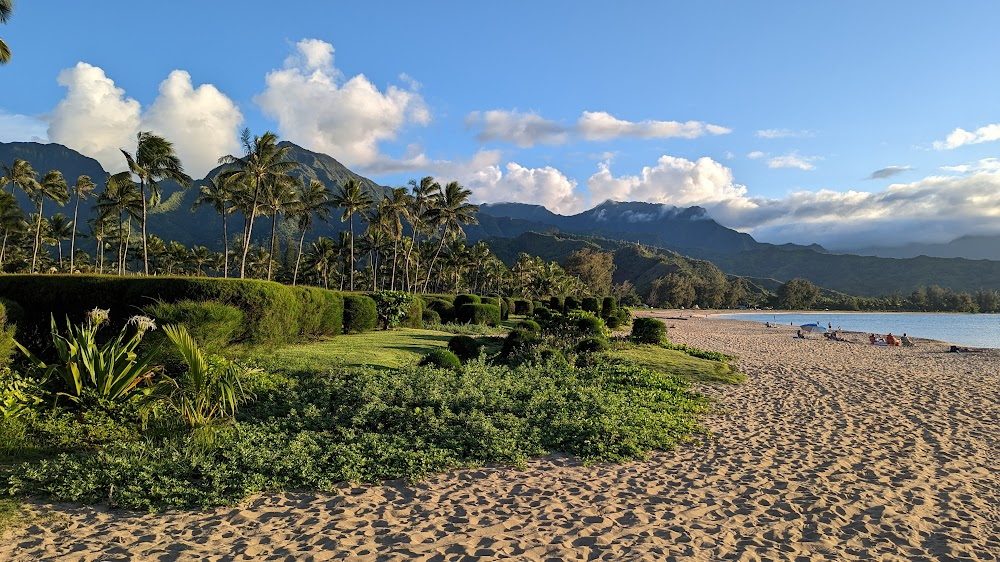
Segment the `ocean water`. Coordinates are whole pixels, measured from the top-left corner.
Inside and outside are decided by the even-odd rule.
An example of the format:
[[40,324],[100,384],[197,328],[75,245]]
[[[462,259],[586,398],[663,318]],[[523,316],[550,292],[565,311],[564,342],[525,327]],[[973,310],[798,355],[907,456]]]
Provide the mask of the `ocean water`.
[[1000,348],[1000,314],[920,313],[846,313],[824,312],[794,313],[748,313],[713,315],[709,318],[745,320],[796,326],[814,322],[826,326],[831,323],[834,329],[839,327],[846,331],[882,334],[892,333],[899,336],[905,333],[912,337],[924,338],[949,342],[963,346],[986,348]]

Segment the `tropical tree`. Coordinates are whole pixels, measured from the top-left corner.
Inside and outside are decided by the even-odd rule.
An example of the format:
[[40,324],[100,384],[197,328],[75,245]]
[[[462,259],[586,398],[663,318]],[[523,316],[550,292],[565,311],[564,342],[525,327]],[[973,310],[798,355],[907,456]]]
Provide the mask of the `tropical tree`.
[[0,192],[0,227],[4,232],[3,242],[0,246],[0,269],[2,269],[6,252],[8,235],[13,232],[16,233],[21,230],[24,219],[24,212],[18,204],[14,196],[5,192]]
[[303,187],[292,213],[297,220],[297,227],[300,234],[300,238],[293,276],[293,285],[296,285],[303,251],[304,240],[306,233],[312,230],[315,216],[324,221],[328,219],[331,211],[330,204],[330,193],[327,187],[319,180],[313,178],[308,185]]
[[59,264],[60,271],[63,271],[63,256],[61,242],[72,237],[75,231],[75,223],[71,221],[62,213],[57,213],[49,219],[48,224],[49,227],[48,234],[58,248]]
[[[277,218],[279,214],[295,207],[298,195],[295,187],[301,187],[302,183],[300,179],[290,176],[279,177],[267,187],[264,207],[271,218],[271,230],[269,250],[270,255],[280,255],[280,247],[276,247]],[[272,266],[275,260],[271,260],[268,264],[267,273],[267,281],[272,279]]]
[[445,187],[433,200],[428,211],[428,218],[431,223],[442,229],[438,246],[427,272],[423,290],[426,292],[435,263],[450,233],[464,238],[464,231],[461,225],[475,224],[479,223],[474,214],[479,210],[477,206],[468,202],[471,191],[463,188],[456,182],[450,182]]
[[409,194],[407,188],[399,187],[391,190],[382,201],[386,229],[393,242],[392,266],[390,284],[390,290],[395,291],[398,256],[400,243],[403,236],[403,227],[402,220],[408,213],[415,199]]
[[245,154],[241,157],[227,155],[220,158],[219,162],[232,167],[220,174],[222,181],[242,182],[250,189],[245,212],[245,224],[240,271],[240,278],[245,277],[247,257],[250,247],[254,219],[258,213],[261,201],[268,186],[287,176],[299,164],[286,158],[291,148],[291,144],[279,148],[277,135],[269,131],[258,137],[252,137],[249,129],[244,129],[241,139]]
[[152,206],[159,204],[160,194],[160,181],[170,179],[185,187],[189,186],[192,180],[184,171],[181,163],[174,150],[173,144],[164,138],[151,132],[138,132],[136,151],[134,156],[125,150],[121,149],[128,166],[128,170],[112,176],[111,181],[118,183],[134,182],[133,176],[138,177],[139,193],[141,200],[141,214],[139,219],[143,244],[143,255],[144,273],[148,275],[147,220],[147,208],[146,189],[149,188],[151,197],[147,205]]
[[[37,173],[32,167],[30,163],[22,159],[15,159],[10,167],[5,164],[0,164],[0,168],[3,174],[0,178],[0,189],[10,184],[11,188],[10,192],[14,205],[17,205],[16,199],[13,199],[15,188],[19,188],[27,194],[37,190],[39,185],[37,179]],[[2,263],[6,248],[9,235],[12,229],[16,230],[17,228],[10,225],[15,223],[5,223],[3,243],[0,247],[0,263]]]
[[205,274],[204,268],[214,262],[216,258],[216,254],[204,246],[194,246],[188,254],[188,259],[191,266],[196,272],[197,275],[204,276]]
[[[7,23],[13,11],[13,0],[0,0],[0,23]],[[0,64],[7,64],[11,59],[11,52],[7,44],[0,37]]]
[[200,194],[193,204],[192,211],[205,203],[211,206],[222,216],[223,234],[222,240],[224,248],[223,255],[223,269],[224,277],[228,279],[229,247],[227,216],[236,210],[235,200],[231,183],[223,180],[218,175],[208,179],[208,184],[200,186]]
[[354,245],[355,235],[353,217],[355,213],[368,209],[373,203],[373,198],[354,178],[350,178],[347,182],[336,191],[331,201],[332,205],[343,209],[342,222],[350,221],[350,290],[354,291],[354,278],[355,260]]
[[330,272],[335,269],[338,256],[338,250],[332,239],[320,236],[316,242],[312,243],[305,259],[307,269],[315,273],[323,284],[324,288],[329,289],[329,282]]
[[419,246],[420,235],[424,227],[429,204],[435,194],[440,193],[441,187],[431,176],[427,176],[418,181],[410,180],[409,184],[412,191],[412,204],[406,212],[405,217],[411,227],[413,243],[408,248],[404,261],[407,290],[413,292],[418,282],[417,273],[419,266],[419,253],[417,254],[418,260],[414,265],[414,274],[412,284],[410,278],[411,255],[415,246]]
[[72,223],[73,229],[71,233],[70,266],[71,272],[75,270],[75,240],[77,232],[76,226],[78,223],[78,210],[81,199],[86,200],[88,195],[96,189],[96,186],[89,176],[85,175],[81,175],[77,179],[72,191],[76,198]]
[[112,217],[117,217],[117,227],[113,233],[118,242],[118,249],[117,268],[120,275],[124,275],[128,248],[128,244],[131,233],[131,219],[137,217],[141,210],[140,194],[134,181],[113,181],[109,177],[106,182],[104,191],[98,195],[96,207],[99,213],[98,218],[102,233],[106,232],[106,221]]
[[31,267],[31,272],[35,273],[39,247],[41,243],[41,230],[44,199],[50,199],[56,202],[61,206],[69,199],[67,184],[61,172],[57,170],[51,170],[44,175],[42,180],[38,185],[28,196],[35,202],[37,218],[36,229]]

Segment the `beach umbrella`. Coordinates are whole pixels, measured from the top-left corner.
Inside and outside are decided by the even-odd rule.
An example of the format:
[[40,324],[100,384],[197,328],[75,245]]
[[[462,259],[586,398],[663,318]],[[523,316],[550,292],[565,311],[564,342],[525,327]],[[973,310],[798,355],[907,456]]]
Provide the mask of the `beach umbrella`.
[[808,324],[800,325],[800,329],[805,332],[814,333],[826,333],[827,329],[826,327],[817,323],[812,323]]

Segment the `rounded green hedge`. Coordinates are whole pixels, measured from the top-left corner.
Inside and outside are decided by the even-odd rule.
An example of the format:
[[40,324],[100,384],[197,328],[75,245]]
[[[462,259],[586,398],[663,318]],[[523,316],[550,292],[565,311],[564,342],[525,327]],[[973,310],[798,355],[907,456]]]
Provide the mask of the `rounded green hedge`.
[[458,370],[461,368],[461,362],[455,354],[448,350],[439,348],[431,351],[423,357],[423,358],[418,364],[422,366],[430,366],[447,369]]
[[606,320],[610,318],[616,314],[617,310],[617,302],[614,296],[605,296],[602,301],[601,306],[601,316]]
[[453,305],[456,311],[460,309],[463,305],[468,304],[482,304],[482,299],[478,295],[470,294],[459,294],[454,298]]
[[376,328],[378,320],[376,302],[370,297],[366,295],[344,295],[344,318],[343,323],[344,333],[357,333],[370,331]]
[[601,337],[589,337],[580,341],[576,346],[576,351],[579,353],[594,353],[603,352],[609,350],[610,346],[607,340]]
[[236,307],[212,301],[200,302],[189,300],[183,300],[172,303],[160,302],[146,307],[143,312],[156,320],[158,326],[170,324],[183,325],[198,344],[208,353],[218,353],[236,340],[243,331],[244,313]]
[[601,319],[597,317],[588,315],[581,315],[576,321],[576,326],[581,335],[586,336],[595,336],[604,337],[605,322]]
[[535,321],[526,319],[518,323],[517,326],[518,328],[522,328],[530,331],[535,334],[539,334],[541,332],[541,328],[539,324]]
[[530,315],[533,313],[534,305],[532,301],[527,299],[514,299],[513,304],[513,313],[517,315]]
[[666,326],[661,320],[650,318],[636,318],[633,322],[631,339],[636,343],[657,344],[661,343],[665,338],[667,333]]
[[565,309],[565,304],[563,296],[553,296],[549,298],[548,308],[554,312],[562,313]]
[[485,304],[463,304],[459,309],[455,319],[460,323],[481,325],[494,326],[499,326],[501,321],[501,316],[499,307],[495,305]]
[[584,311],[591,312],[598,315],[601,311],[601,307],[599,299],[595,297],[588,296],[582,299],[581,307]]
[[507,357],[513,353],[523,350],[539,341],[537,334],[522,328],[515,328],[506,337],[500,353],[502,357]]
[[581,308],[581,301],[575,297],[571,296],[566,296],[564,302],[564,313],[573,310],[577,310]]
[[422,320],[424,325],[431,324],[441,324],[441,318],[439,314],[434,310],[430,309],[426,309],[422,311]]
[[472,359],[479,357],[482,344],[472,337],[465,335],[456,335],[449,340],[448,349],[456,355],[462,362],[466,362]]

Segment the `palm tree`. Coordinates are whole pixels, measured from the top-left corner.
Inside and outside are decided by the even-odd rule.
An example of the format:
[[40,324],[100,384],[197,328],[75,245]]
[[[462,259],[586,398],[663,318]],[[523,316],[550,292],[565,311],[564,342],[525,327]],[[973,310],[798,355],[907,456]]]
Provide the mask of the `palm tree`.
[[414,264],[414,275],[412,285],[410,279],[410,272],[411,254],[414,247],[419,245],[419,239],[426,216],[428,205],[434,194],[440,192],[440,186],[430,175],[421,179],[419,183],[415,180],[410,180],[409,184],[412,191],[412,205],[404,215],[411,227],[413,243],[411,243],[404,259],[406,283],[406,290],[413,292],[418,282],[416,270],[419,270],[419,261]]
[[14,196],[5,192],[0,192],[0,226],[4,231],[3,243],[0,247],[0,270],[2,270],[6,250],[8,234],[12,232],[17,232],[21,229],[24,218],[24,212],[18,204]]
[[[19,188],[26,193],[30,193],[34,191],[38,188],[37,173],[27,161],[18,158],[14,160],[12,166],[9,167],[5,164],[0,164],[3,175],[0,179],[0,189],[10,183],[13,203],[17,205],[16,199],[13,199],[15,188]],[[9,234],[11,230],[17,230],[20,226],[14,226],[16,221],[11,222],[5,222],[4,235],[2,245],[0,245],[0,264],[2,264],[6,249]]]
[[[118,218],[117,237],[119,242],[118,257],[118,271],[119,275],[124,275],[128,246],[128,238],[131,233],[131,218],[139,216],[140,210],[140,195],[134,181],[113,181],[109,177],[106,182],[104,191],[98,195],[96,207],[99,213],[99,221],[102,223],[107,219],[113,216]],[[124,228],[128,220],[128,229]]]
[[[7,23],[13,11],[13,0],[0,0],[0,23]],[[0,64],[7,64],[11,59],[11,52],[7,44],[0,38]]]
[[75,271],[75,246],[76,228],[78,217],[78,210],[81,199],[86,200],[88,194],[92,193],[96,186],[88,175],[80,175],[72,189],[73,194],[76,196],[76,202],[74,208],[73,223],[73,229],[71,235],[71,245],[70,268],[71,272]]
[[139,192],[141,199],[141,215],[139,220],[142,233],[144,273],[148,275],[147,220],[147,211],[146,188],[150,190],[149,206],[157,206],[160,198],[160,181],[166,179],[174,180],[184,187],[189,186],[192,180],[183,170],[182,164],[176,154],[172,143],[159,135],[147,131],[138,133],[136,151],[134,156],[125,150],[120,149],[127,162],[128,170],[112,176],[112,181],[119,183],[126,182],[133,182],[132,175],[139,178]]
[[393,253],[390,286],[390,290],[395,290],[399,245],[403,235],[402,217],[408,214],[408,210],[413,204],[414,200],[406,188],[401,187],[392,189],[381,202],[385,205],[385,215],[387,231],[393,241]]
[[203,204],[211,205],[222,217],[224,250],[223,255],[223,263],[224,277],[228,279],[228,258],[229,248],[228,239],[227,216],[236,210],[234,195],[231,184],[223,180],[218,175],[209,179],[207,184],[200,187],[200,194],[193,204],[192,210],[196,209]]
[[297,226],[300,233],[300,239],[293,277],[293,286],[296,285],[300,263],[302,256],[305,234],[313,229],[314,216],[325,222],[331,213],[330,202],[330,193],[327,187],[319,180],[313,178],[308,185],[304,187],[298,198],[298,202],[293,211],[294,215],[297,219]]
[[223,156],[219,162],[233,167],[220,174],[223,181],[246,181],[252,192],[251,196],[247,198],[249,202],[245,213],[246,225],[244,232],[240,277],[245,277],[247,257],[250,246],[254,219],[258,212],[261,199],[267,186],[277,183],[279,179],[288,176],[288,172],[299,166],[296,162],[285,159],[292,146],[278,147],[278,136],[269,131],[258,137],[251,137],[250,129],[244,129],[241,139],[244,150],[244,157],[238,157],[231,155]]
[[335,268],[339,250],[332,239],[320,236],[316,242],[312,243],[309,251],[306,257],[306,262],[307,268],[317,273],[323,284],[324,288],[329,289],[329,278],[331,269]]
[[333,206],[344,209],[341,221],[350,221],[350,290],[354,291],[354,272],[355,266],[354,245],[355,233],[354,235],[353,217],[355,213],[368,209],[373,203],[373,198],[354,178],[350,178],[347,182],[336,191],[331,201]]
[[61,242],[70,238],[75,232],[75,223],[71,221],[62,213],[57,213],[49,219],[49,235],[58,247],[59,263],[59,270],[63,271],[63,258]]
[[[272,220],[269,253],[273,255],[280,255],[280,247],[276,248],[276,231],[278,214],[290,208],[294,209],[297,202],[297,196],[296,187],[301,187],[302,181],[291,176],[285,176],[272,183],[268,188],[264,205]],[[272,265],[275,260],[271,260],[268,265],[267,274],[267,281],[272,279]]]
[[479,223],[474,214],[479,210],[477,206],[467,202],[472,191],[463,188],[456,182],[447,183],[444,189],[434,199],[428,211],[428,217],[431,223],[442,229],[440,242],[428,269],[423,291],[426,292],[432,273],[434,265],[447,239],[449,234],[465,237],[462,225]]
[[57,170],[51,170],[44,175],[42,180],[29,196],[36,203],[37,222],[31,268],[31,273],[35,272],[38,255],[38,250],[41,243],[41,228],[44,199],[51,199],[61,206],[69,199],[68,186],[61,172]]
[[205,276],[204,267],[210,264],[214,261],[215,257],[214,253],[205,246],[194,246],[188,254],[188,256],[190,263],[195,270],[198,276]]

